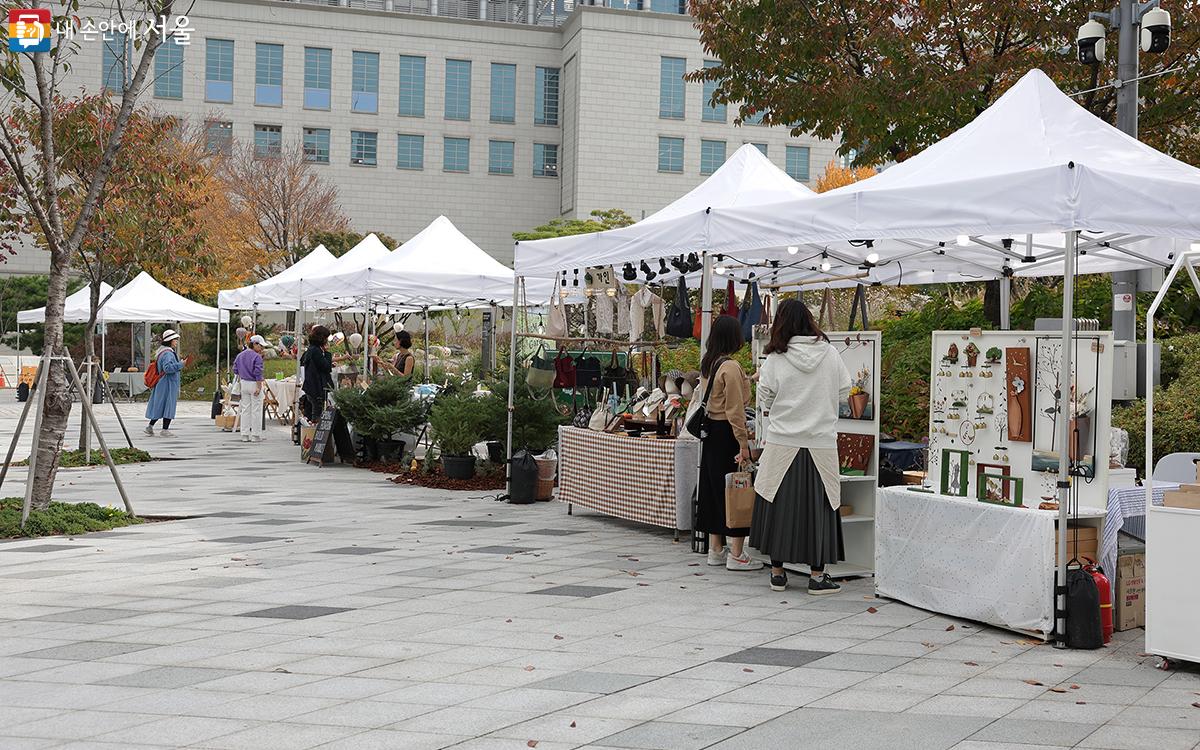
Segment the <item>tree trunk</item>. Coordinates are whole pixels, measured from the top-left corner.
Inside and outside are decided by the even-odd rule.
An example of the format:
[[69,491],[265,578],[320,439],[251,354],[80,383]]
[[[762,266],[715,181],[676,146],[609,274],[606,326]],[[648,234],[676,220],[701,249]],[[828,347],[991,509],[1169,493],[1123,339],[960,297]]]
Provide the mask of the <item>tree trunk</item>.
[[1000,281],[987,281],[985,284],[985,290],[983,304],[983,308],[985,316],[997,329],[1001,323]]
[[[32,509],[45,510],[50,504],[61,451],[71,407],[71,401],[67,385],[68,379],[61,363],[57,362],[49,369],[40,434],[34,436],[37,457],[32,496]],[[60,250],[52,253],[47,297],[44,342],[44,353],[59,354],[63,347],[63,320],[70,259],[70,254]]]

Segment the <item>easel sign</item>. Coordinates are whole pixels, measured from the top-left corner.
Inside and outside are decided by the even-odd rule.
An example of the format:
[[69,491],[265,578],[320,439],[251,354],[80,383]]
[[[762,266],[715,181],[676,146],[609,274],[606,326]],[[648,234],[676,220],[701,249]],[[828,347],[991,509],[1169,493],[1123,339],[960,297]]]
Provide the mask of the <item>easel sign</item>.
[[317,425],[306,463],[322,466],[326,461],[332,460],[334,453],[334,447],[332,441],[334,426],[338,413],[336,407],[329,407],[323,413]]

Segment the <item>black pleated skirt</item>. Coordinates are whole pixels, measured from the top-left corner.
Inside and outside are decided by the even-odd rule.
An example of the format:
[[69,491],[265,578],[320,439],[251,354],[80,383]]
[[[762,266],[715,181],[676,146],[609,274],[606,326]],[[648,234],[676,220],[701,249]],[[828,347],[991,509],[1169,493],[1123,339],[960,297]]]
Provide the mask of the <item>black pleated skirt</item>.
[[749,528],[730,528],[726,526],[725,499],[725,475],[737,470],[737,456],[740,446],[728,421],[708,419],[702,449],[698,494],[698,507],[694,525],[696,531],[736,537],[746,537],[749,533]]
[[802,563],[818,569],[844,559],[844,547],[840,514],[830,506],[823,481],[807,449],[800,449],[786,473],[773,502],[768,502],[761,496],[756,496],[749,543],[773,561],[785,563]]

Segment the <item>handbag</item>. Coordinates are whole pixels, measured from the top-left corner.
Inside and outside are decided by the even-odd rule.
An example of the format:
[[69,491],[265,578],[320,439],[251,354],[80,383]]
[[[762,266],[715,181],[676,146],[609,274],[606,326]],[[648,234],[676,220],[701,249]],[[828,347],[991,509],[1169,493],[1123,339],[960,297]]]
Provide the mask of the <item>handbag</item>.
[[558,280],[556,276],[556,284],[551,294],[549,316],[545,328],[545,334],[555,339],[567,338],[567,326],[565,304],[561,296],[558,292]]
[[544,345],[540,345],[539,350],[532,356],[526,375],[526,385],[532,389],[546,390],[554,387],[555,375],[555,363],[553,358],[549,357],[546,353]]
[[575,381],[577,386],[581,388],[599,388],[603,386],[603,372],[599,359],[585,351],[575,363]]
[[602,377],[603,381],[603,387],[610,389],[612,392],[620,394],[629,385],[628,372],[626,368],[620,365],[618,358],[617,351],[613,349],[608,366],[604,368]]
[[727,284],[725,304],[721,310],[721,314],[737,318],[740,313],[736,296],[734,280],[730,279]]
[[760,324],[763,313],[763,305],[760,295],[757,281],[752,281],[746,298],[739,315],[739,320],[741,324],[744,340],[748,342],[752,341],[754,326]]
[[694,321],[689,302],[688,291],[684,275],[680,275],[677,284],[676,297],[666,315],[665,332],[669,335],[679,338],[687,338],[691,336],[693,331]]
[[592,410],[587,428],[592,430],[599,431],[604,431],[609,423],[609,416],[602,392],[602,397],[597,403],[596,407]]
[[586,392],[584,395],[584,402],[582,407],[577,404],[577,392],[572,392],[572,402],[574,409],[574,415],[572,419],[572,425],[575,427],[585,429],[589,427],[592,414],[592,410],[587,401]]
[[576,384],[576,367],[573,359],[567,352],[565,346],[560,348],[554,360],[555,375],[554,382],[554,387],[563,389],[570,388],[574,388]]
[[695,438],[703,439],[707,417],[707,403],[716,379],[716,373],[719,368],[728,358],[723,356],[717,360],[713,367],[710,378],[699,405],[693,409],[689,409],[690,413],[685,423],[685,430]]
[[753,477],[752,472],[744,469],[726,474],[725,479],[725,502],[726,526],[731,529],[738,528],[748,528],[751,524],[755,499],[755,492],[753,484]]

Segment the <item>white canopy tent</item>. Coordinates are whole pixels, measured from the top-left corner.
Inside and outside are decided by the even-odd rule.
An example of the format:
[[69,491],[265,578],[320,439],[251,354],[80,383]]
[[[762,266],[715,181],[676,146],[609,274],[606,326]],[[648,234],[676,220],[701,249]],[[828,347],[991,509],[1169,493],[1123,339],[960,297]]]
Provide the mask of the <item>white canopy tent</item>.
[[220,291],[218,295],[218,306],[222,309],[248,309],[257,308],[267,310],[295,310],[299,308],[299,301],[294,298],[281,298],[265,297],[260,300],[258,292],[260,287],[270,288],[271,284],[284,283],[299,280],[322,273],[336,261],[335,257],[321,244],[295,263],[282,271],[262,281],[236,289]]
[[[106,283],[101,283],[101,307],[98,313],[97,323],[142,322],[218,323],[220,310],[197,303],[170,290],[158,282],[146,272],[141,272],[137,277],[115,291]],[[66,301],[64,321],[69,322],[87,322],[90,310],[89,287],[84,287],[68,297]],[[45,307],[18,312],[18,323],[38,323],[45,321]]]
[[370,233],[343,255],[334,257],[327,251],[316,260],[302,267],[299,272],[288,273],[305,261],[308,257],[270,279],[255,285],[255,297],[259,304],[279,305],[278,309],[298,309],[302,303],[306,308],[340,307],[338,300],[320,298],[311,291],[327,278],[368,268],[381,262],[392,253],[375,234]]
[[[90,286],[85,286],[66,297],[64,309],[64,321],[73,323],[88,322],[90,315]],[[43,323],[45,319],[45,306],[34,309],[19,311],[17,315],[17,324],[30,324]],[[100,300],[102,301],[114,290],[108,283],[100,282]]]

